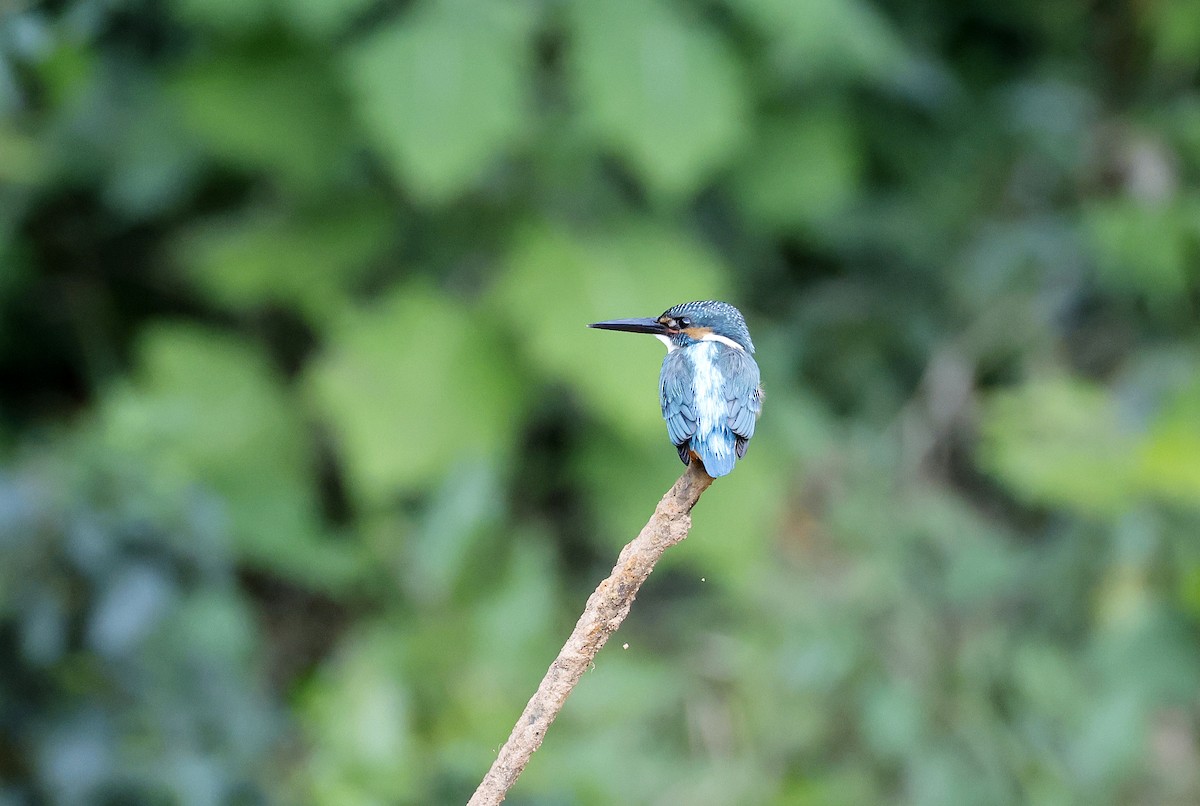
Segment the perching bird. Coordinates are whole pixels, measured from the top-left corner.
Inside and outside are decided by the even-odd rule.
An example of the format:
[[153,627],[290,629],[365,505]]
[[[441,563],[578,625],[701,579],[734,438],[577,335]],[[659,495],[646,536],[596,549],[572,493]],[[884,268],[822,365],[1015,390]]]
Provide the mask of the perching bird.
[[731,473],[736,460],[743,457],[761,411],[762,394],[759,369],[753,357],[754,349],[743,315],[732,305],[718,301],[698,301],[678,304],[657,318],[612,320],[589,324],[594,328],[653,334],[666,344],[668,352],[660,373],[660,401],[669,436],[685,466],[696,455],[713,479]]

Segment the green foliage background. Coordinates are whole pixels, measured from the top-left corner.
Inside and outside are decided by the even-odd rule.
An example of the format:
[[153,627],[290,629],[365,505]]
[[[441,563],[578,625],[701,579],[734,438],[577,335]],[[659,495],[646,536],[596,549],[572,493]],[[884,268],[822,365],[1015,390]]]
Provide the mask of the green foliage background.
[[1120,3],[956,0],[8,0],[0,19],[0,804],[460,803],[473,789],[593,587],[681,469],[656,410],[657,341],[585,330],[597,318],[654,315],[677,301],[717,297],[742,306],[754,334],[768,394],[748,458],[701,501],[692,537],[659,566],[628,622],[583,681],[510,799],[511,804],[1176,804],[1200,802],[1200,12],[1191,0]]

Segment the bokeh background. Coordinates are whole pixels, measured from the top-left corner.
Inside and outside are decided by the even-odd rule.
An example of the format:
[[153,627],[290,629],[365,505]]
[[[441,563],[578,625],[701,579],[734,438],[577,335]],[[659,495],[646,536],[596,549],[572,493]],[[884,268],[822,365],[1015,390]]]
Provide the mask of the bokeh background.
[[727,298],[747,313],[765,378],[766,409],[746,460],[703,497],[691,538],[666,557],[510,796],[511,804],[1190,804],[1200,799],[1200,6],[1190,0],[703,0],[5,0],[0,5],[0,804],[451,804],[466,801],[597,582],[681,470],[657,411],[658,342],[584,328],[598,318],[652,316],[686,299]]

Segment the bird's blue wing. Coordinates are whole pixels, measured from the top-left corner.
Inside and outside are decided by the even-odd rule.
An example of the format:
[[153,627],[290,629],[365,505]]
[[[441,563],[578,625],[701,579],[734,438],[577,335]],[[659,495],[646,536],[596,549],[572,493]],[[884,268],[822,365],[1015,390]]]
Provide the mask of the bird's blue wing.
[[728,424],[737,438],[735,447],[738,459],[744,455],[749,439],[753,436],[757,418],[761,412],[762,398],[759,368],[751,355],[743,350],[726,348],[718,358],[718,366],[724,379],[722,390],[726,401]]
[[688,445],[697,428],[697,414],[694,401],[693,368],[680,349],[668,353],[663,362],[660,378],[660,399],[663,417],[666,422],[669,438],[679,448],[681,460],[688,463]]

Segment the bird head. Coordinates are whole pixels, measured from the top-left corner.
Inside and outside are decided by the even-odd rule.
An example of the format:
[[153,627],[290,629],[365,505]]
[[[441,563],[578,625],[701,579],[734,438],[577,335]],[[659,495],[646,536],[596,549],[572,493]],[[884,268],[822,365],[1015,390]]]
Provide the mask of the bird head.
[[711,300],[682,303],[669,308],[656,318],[610,320],[589,324],[594,328],[653,334],[665,343],[669,350],[707,341],[723,342],[730,346],[754,353],[754,347],[743,316],[734,306],[724,302]]

